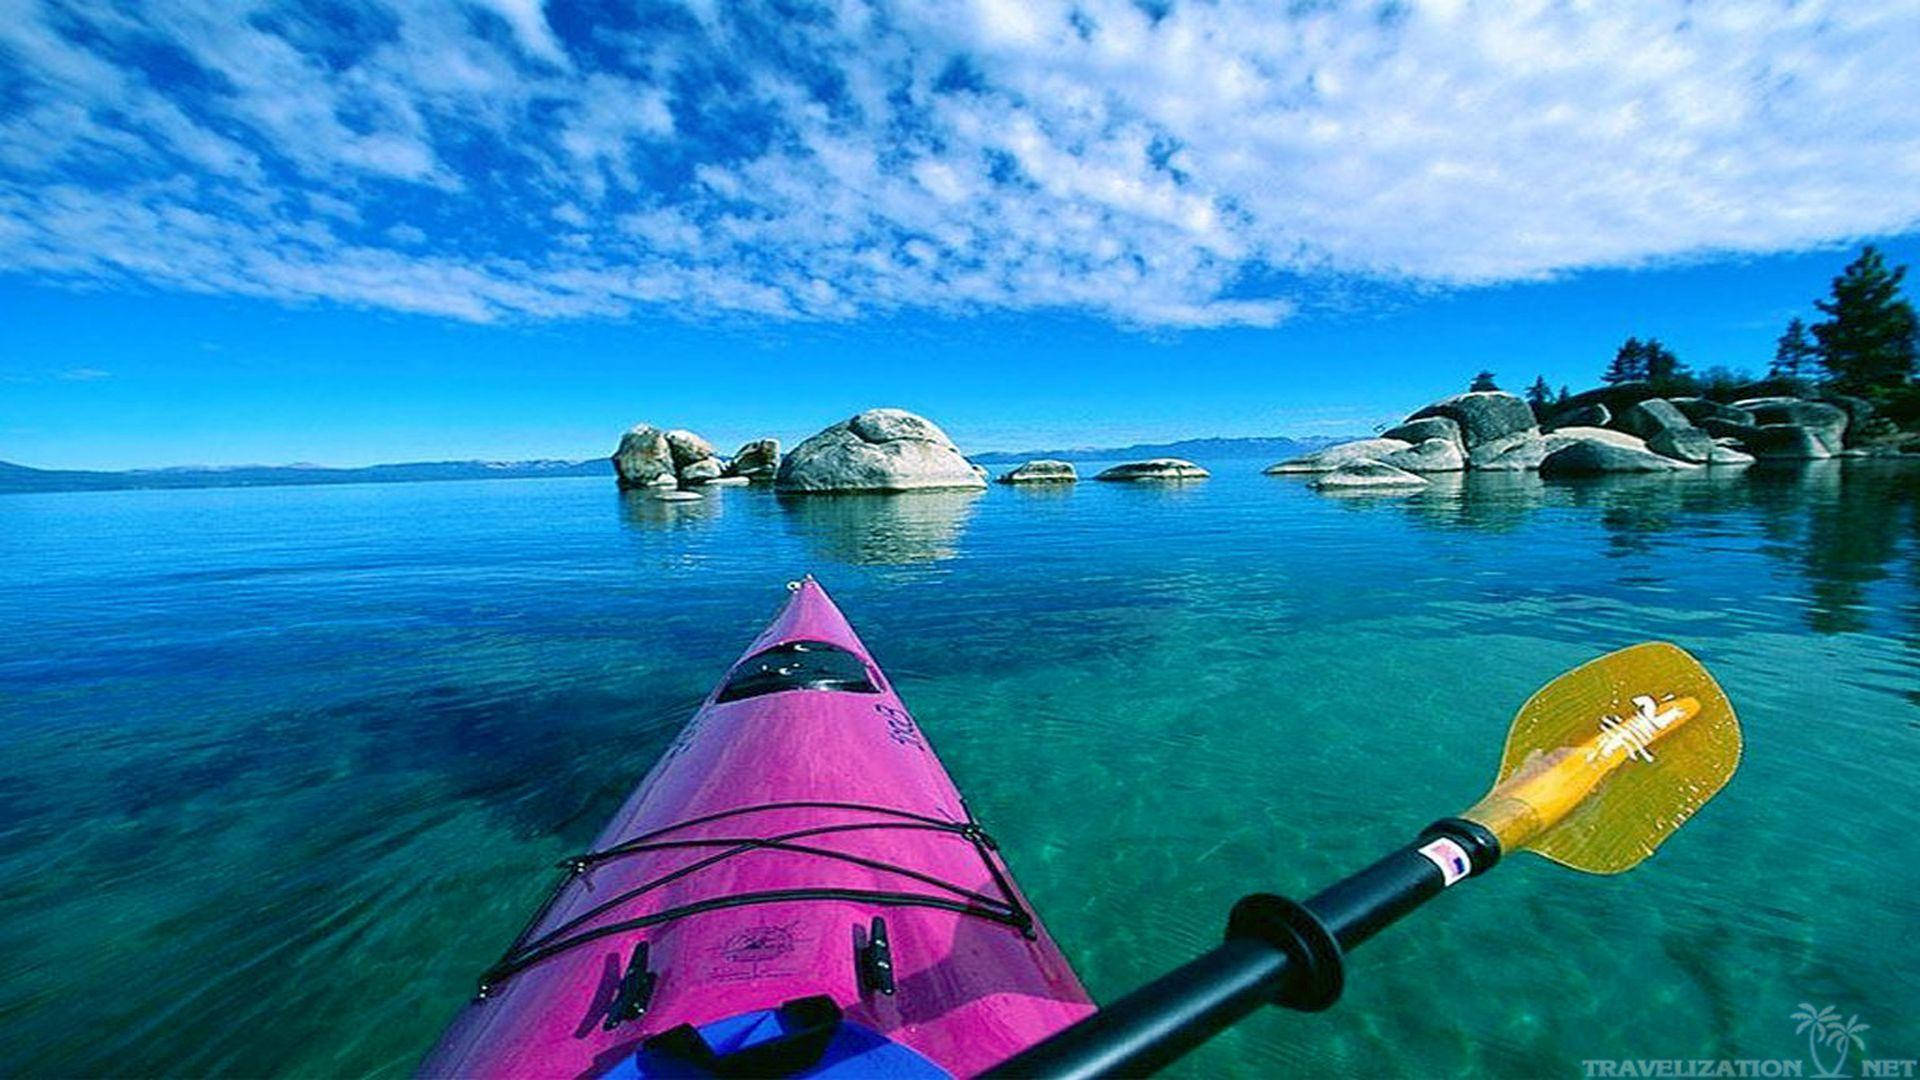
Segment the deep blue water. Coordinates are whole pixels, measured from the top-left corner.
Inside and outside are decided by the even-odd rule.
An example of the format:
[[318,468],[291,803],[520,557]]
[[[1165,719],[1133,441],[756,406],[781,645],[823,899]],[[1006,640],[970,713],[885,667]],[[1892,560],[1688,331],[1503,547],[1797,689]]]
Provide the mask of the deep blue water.
[[871,644],[1096,996],[1111,997],[1212,944],[1235,897],[1257,888],[1304,895],[1474,800],[1490,780],[1508,720],[1536,685],[1596,654],[1649,637],[1682,643],[1719,676],[1745,723],[1746,761],[1730,787],[1652,861],[1622,878],[1588,878],[1526,857],[1453,892],[1354,956],[1346,999],[1327,1015],[1262,1014],[1188,1061],[1185,1075],[1578,1076],[1585,1058],[1805,1058],[1789,1014],[1805,1000],[1869,1022],[1868,1057],[1920,1058],[1920,797],[1920,466],[1838,461],[1796,470],[1546,484],[1533,477],[1476,476],[1409,497],[1332,498],[1225,461],[1209,483],[784,501],[763,490],[727,489],[691,505],[620,496],[598,479],[0,496],[0,1074],[398,1075],[410,1068],[551,882],[549,864],[589,839],[803,571],[819,575]]

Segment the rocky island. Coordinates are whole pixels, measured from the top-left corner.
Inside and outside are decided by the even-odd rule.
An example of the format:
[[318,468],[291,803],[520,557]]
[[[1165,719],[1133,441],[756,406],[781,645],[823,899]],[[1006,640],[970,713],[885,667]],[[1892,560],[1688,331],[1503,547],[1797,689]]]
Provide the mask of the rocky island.
[[1813,400],[1787,396],[1754,397],[1724,402],[1697,395],[1663,397],[1650,381],[1624,381],[1541,406],[1500,390],[1469,391],[1425,406],[1376,438],[1352,441],[1271,465],[1267,474],[1313,474],[1315,488],[1419,488],[1424,473],[1538,470],[1543,477],[1615,473],[1681,472],[1702,468],[1736,468],[1761,460],[1798,460],[1895,455],[1920,440],[1883,417],[1863,398],[1835,394]]
[[778,439],[762,438],[745,444],[730,458],[720,458],[711,442],[686,429],[662,430],[644,422],[624,433],[611,459],[620,489],[649,489],[662,498],[698,498],[697,494],[684,489],[702,486],[723,486],[773,480],[780,459]]

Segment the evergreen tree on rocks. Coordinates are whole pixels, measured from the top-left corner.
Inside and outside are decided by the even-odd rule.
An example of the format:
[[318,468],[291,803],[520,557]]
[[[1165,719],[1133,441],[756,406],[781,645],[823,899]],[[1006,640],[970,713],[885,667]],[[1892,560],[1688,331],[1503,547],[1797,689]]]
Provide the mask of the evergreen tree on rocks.
[[1695,387],[1694,378],[1674,352],[1655,339],[1649,339],[1643,346],[1645,377],[1662,394],[1690,393]]
[[1634,381],[1642,381],[1648,378],[1646,347],[1637,337],[1629,337],[1619,348],[1602,377],[1604,382],[1611,385]]
[[1495,381],[1495,376],[1493,372],[1486,370],[1482,370],[1476,374],[1469,388],[1469,392],[1483,392],[1500,390]]
[[1854,394],[1890,390],[1907,385],[1915,373],[1917,320],[1913,306],[1900,294],[1906,266],[1889,269],[1879,251],[1870,245],[1832,281],[1830,298],[1816,302],[1816,307],[1829,318],[1810,327],[1818,343],[1818,357],[1836,389]]
[[1818,351],[1802,320],[1796,317],[1791,319],[1784,331],[1777,340],[1775,353],[1769,372],[1769,378],[1788,380],[1797,383],[1812,372],[1813,363],[1817,359]]

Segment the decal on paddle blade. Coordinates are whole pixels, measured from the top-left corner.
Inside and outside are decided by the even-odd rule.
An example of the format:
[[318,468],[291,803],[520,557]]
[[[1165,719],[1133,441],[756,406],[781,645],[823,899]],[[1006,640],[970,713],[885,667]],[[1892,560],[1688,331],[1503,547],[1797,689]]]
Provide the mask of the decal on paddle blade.
[[1632,699],[1637,711],[1624,719],[1611,714],[1602,717],[1599,723],[1600,735],[1587,757],[1590,761],[1621,755],[1650,763],[1654,760],[1649,745],[1667,728],[1686,717],[1685,711],[1676,705],[1661,706],[1674,700],[1674,695],[1667,694],[1658,703],[1652,696],[1642,695]]

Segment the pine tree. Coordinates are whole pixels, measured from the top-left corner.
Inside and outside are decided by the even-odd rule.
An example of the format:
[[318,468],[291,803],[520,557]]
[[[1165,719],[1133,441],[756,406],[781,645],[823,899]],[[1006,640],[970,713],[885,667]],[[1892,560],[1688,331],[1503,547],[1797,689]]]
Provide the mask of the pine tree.
[[1553,391],[1542,374],[1530,385],[1525,394],[1526,401],[1538,410],[1553,403]]
[[1643,346],[1644,377],[1663,393],[1691,391],[1695,384],[1692,375],[1673,352],[1656,339],[1648,339]]
[[1559,387],[1556,403],[1563,405],[1569,401],[1571,397],[1569,388],[1565,383]]
[[1478,392],[1495,391],[1499,389],[1495,382],[1495,376],[1493,372],[1486,370],[1481,370],[1474,378],[1469,388],[1469,392]]
[[1907,267],[1902,266],[1889,270],[1880,251],[1870,245],[1832,281],[1830,299],[1816,301],[1816,307],[1829,318],[1810,327],[1818,343],[1818,356],[1837,389],[1854,393],[1903,386],[1913,378],[1916,360],[1916,333],[1920,331],[1913,306],[1899,293]]
[[1609,384],[1615,384],[1648,379],[1648,368],[1646,346],[1635,337],[1629,337],[1620,347],[1602,377],[1603,381]]
[[1769,373],[1770,378],[1786,379],[1796,382],[1810,373],[1813,361],[1817,358],[1818,350],[1809,336],[1804,323],[1799,317],[1791,319],[1785,330],[1777,340],[1775,354]]

